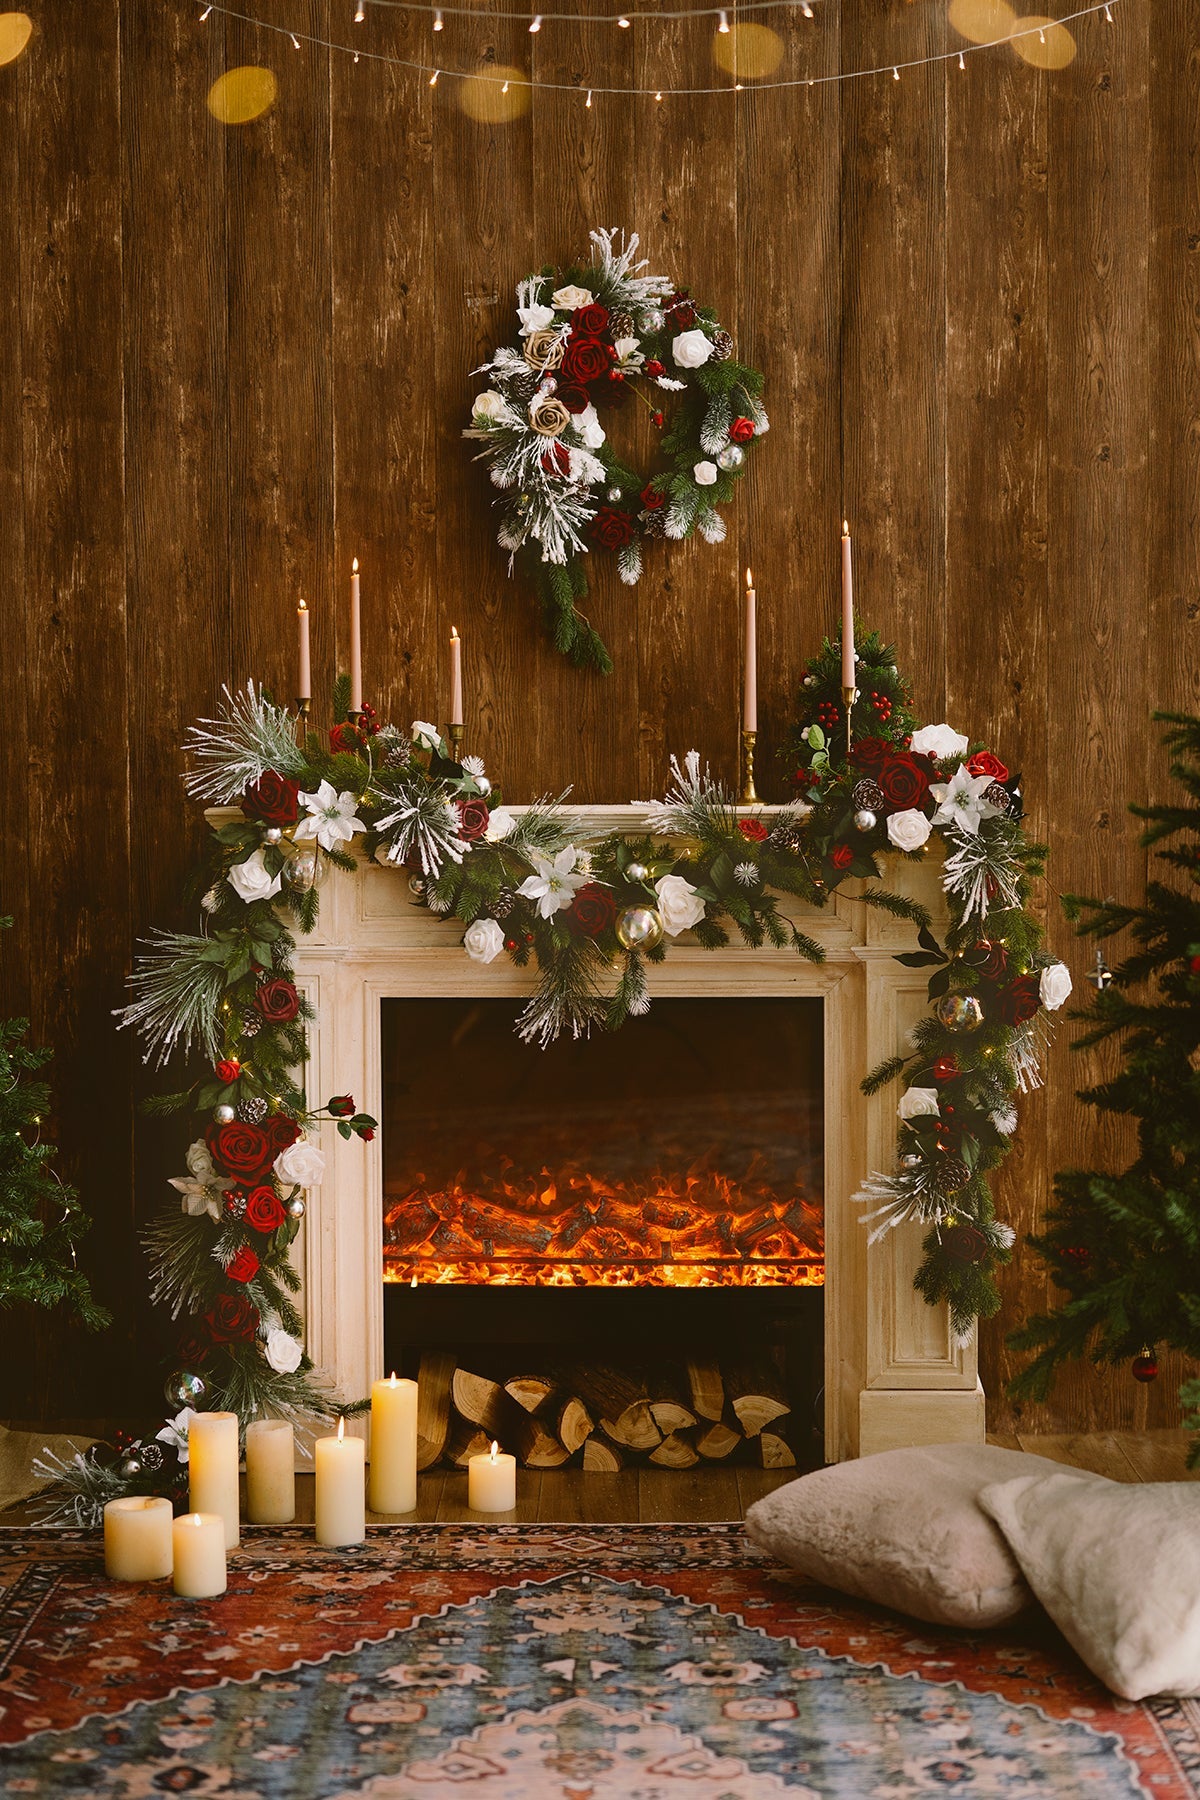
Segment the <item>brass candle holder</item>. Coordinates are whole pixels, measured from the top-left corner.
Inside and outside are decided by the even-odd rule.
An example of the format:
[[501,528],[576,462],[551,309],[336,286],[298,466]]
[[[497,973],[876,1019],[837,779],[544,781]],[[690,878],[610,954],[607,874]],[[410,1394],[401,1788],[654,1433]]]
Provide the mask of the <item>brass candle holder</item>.
[[298,697],[295,702],[297,718],[303,734],[307,729],[311,710],[311,699],[307,697],[302,698]]
[[855,686],[843,686],[841,690],[846,722],[846,747],[848,756],[852,747],[852,709],[859,692]]
[[462,750],[464,735],[464,725],[460,722],[449,724],[447,728],[447,736],[452,752],[452,759],[456,762],[461,762]]
[[758,803],[760,798],[756,791],[754,773],[755,748],[757,732],[753,730],[742,730],[741,738],[740,802],[749,804]]

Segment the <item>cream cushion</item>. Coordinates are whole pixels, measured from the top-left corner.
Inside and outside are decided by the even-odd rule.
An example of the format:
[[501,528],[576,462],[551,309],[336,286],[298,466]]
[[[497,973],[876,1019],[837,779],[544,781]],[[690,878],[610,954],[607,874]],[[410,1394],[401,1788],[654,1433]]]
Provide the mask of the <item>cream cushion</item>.
[[979,1502],[1003,1530],[1032,1590],[1084,1662],[1116,1694],[1133,1702],[1153,1694],[1188,1696],[1200,1693],[1200,1483],[1126,1484],[1060,1469],[1052,1475],[1018,1478],[984,1489]]
[[815,1580],[850,1595],[874,1601],[930,1623],[975,1628],[1003,1625],[1029,1609],[1033,1600],[1017,1562],[992,1518],[977,1503],[981,1491],[1021,1475],[1048,1476],[1061,1466],[1042,1458],[989,1445],[952,1444],[893,1450],[830,1466],[777,1489],[750,1507],[745,1526],[755,1544]]

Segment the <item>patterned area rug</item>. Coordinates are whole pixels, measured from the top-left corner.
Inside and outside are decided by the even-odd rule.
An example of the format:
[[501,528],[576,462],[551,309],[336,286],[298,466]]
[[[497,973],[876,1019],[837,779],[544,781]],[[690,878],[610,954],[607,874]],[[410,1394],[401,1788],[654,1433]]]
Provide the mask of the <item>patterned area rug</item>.
[[107,1584],[95,1540],[67,1531],[0,1530],[0,1795],[93,1795],[128,1800],[183,1794],[238,1800],[748,1800],[914,1800],[924,1797],[1196,1800],[1200,1792],[1199,1714],[1192,1703],[1119,1704],[1098,1687],[1048,1626],[978,1636],[929,1630],[804,1584],[762,1560],[733,1526],[409,1527],[373,1530],[365,1548],[320,1551],[305,1530],[249,1531],[231,1564],[229,1593],[217,1602],[178,1602],[167,1589]]

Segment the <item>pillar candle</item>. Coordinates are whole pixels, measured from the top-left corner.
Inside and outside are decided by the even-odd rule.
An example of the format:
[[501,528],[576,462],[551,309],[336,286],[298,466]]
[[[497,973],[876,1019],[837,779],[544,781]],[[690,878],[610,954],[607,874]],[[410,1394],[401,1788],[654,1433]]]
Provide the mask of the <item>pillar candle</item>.
[[190,1512],[175,1520],[172,1531],[173,1547],[173,1586],[175,1594],[189,1598],[209,1598],[222,1594],[226,1588],[226,1532],[223,1517],[216,1513]]
[[468,1505],[471,1510],[487,1512],[512,1510],[516,1504],[516,1458],[510,1454],[498,1454],[498,1444],[493,1442],[490,1453],[477,1454],[470,1457],[468,1467]]
[[162,1579],[172,1573],[172,1505],[166,1497],[137,1496],[116,1499],[106,1504],[104,1510],[104,1546],[106,1575],[112,1580],[139,1582]]
[[852,566],[852,548],[848,522],[844,520],[842,539],[842,689],[850,689],[856,686],[854,639],[853,577]]
[[225,1547],[230,1550],[239,1544],[239,1421],[236,1412],[193,1413],[189,1426],[189,1503],[193,1513],[219,1514],[225,1520]]
[[294,1431],[290,1422],[277,1419],[254,1420],[246,1429],[245,1445],[247,1516],[249,1522],[257,1524],[288,1524],[295,1518]]
[[451,626],[450,644],[451,668],[451,686],[449,724],[461,725],[463,721],[463,697],[462,684],[461,641],[455,627]]
[[362,668],[360,582],[358,560],[355,556],[352,566],[350,622],[350,711],[359,713],[362,708]]
[[389,1380],[378,1380],[372,1386],[369,1499],[371,1510],[381,1513],[405,1513],[413,1510],[417,1502],[416,1461],[417,1439],[417,1382],[410,1380],[398,1380],[393,1372]]
[[299,639],[298,670],[296,694],[297,701],[311,699],[310,615],[305,601],[301,599],[298,604],[298,629]]
[[361,1439],[345,1436],[344,1419],[340,1419],[337,1435],[318,1439],[315,1445],[315,1522],[317,1543],[333,1546],[361,1543],[365,1538],[365,1445]]
[[756,593],[753,584],[751,568],[746,569],[746,578],[743,673],[744,677],[742,730],[757,732],[757,662],[756,639]]

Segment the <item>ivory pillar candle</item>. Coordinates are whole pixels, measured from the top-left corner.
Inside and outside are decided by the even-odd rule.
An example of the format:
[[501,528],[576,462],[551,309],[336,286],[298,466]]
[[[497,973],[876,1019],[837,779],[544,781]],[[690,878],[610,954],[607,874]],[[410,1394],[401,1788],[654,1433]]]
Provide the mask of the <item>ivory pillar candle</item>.
[[365,1445],[361,1439],[345,1436],[344,1419],[340,1419],[337,1435],[318,1439],[315,1445],[315,1529],[317,1543],[334,1546],[359,1543],[365,1540]]
[[190,1598],[210,1598],[224,1593],[227,1585],[226,1564],[226,1531],[223,1516],[214,1513],[190,1512],[174,1521],[172,1532],[173,1546],[173,1586],[175,1594]]
[[751,568],[746,569],[744,632],[742,730],[757,732],[757,660],[756,637],[756,592],[753,584]]
[[372,1511],[383,1513],[405,1513],[413,1510],[417,1503],[417,1382],[399,1378],[393,1373],[389,1379],[373,1382],[371,1393],[371,1420],[369,1501]]
[[844,520],[841,544],[842,554],[842,672],[841,681],[843,689],[850,689],[856,686],[854,635],[852,548],[848,522]]
[[289,1524],[295,1517],[294,1433],[292,1425],[285,1420],[266,1419],[253,1421],[246,1429],[245,1444],[247,1520],[255,1524]]
[[513,1455],[498,1453],[498,1444],[493,1442],[490,1453],[477,1454],[470,1457],[468,1465],[468,1505],[470,1509],[483,1512],[508,1511],[516,1506],[516,1460]]
[[154,1581],[169,1576],[173,1567],[171,1502],[164,1497],[136,1496],[112,1500],[104,1507],[104,1537],[105,1571],[109,1579],[130,1582]]
[[463,721],[462,665],[461,656],[462,644],[456,629],[452,625],[450,643],[451,671],[451,685],[449,723],[453,725],[461,725]]
[[239,1421],[236,1412],[193,1413],[189,1426],[189,1504],[194,1514],[219,1514],[225,1521],[225,1547],[230,1550],[239,1544]]
[[349,669],[351,691],[350,698],[350,711],[357,713],[362,711],[362,664],[360,583],[358,559],[354,557],[352,565],[350,623]]
[[310,615],[305,601],[301,599],[298,604],[298,670],[296,694],[297,701],[311,699]]

